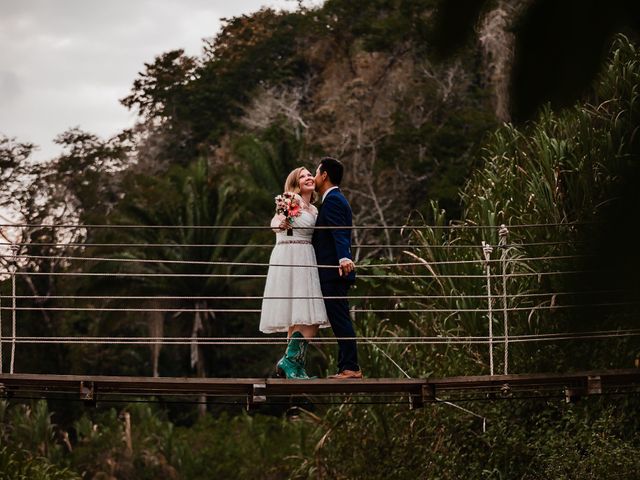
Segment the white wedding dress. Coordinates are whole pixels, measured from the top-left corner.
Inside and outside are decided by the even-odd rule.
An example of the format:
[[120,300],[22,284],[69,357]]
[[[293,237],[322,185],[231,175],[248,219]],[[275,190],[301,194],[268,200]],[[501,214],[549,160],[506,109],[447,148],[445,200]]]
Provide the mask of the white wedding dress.
[[[293,219],[293,235],[289,236],[284,232],[276,233],[276,244],[271,254],[263,298],[259,330],[264,333],[287,332],[291,325],[317,325],[322,329],[330,326],[322,297],[315,253],[311,241],[317,215],[317,212],[313,206],[309,209],[304,209],[301,214]],[[299,265],[289,267],[280,265]]]

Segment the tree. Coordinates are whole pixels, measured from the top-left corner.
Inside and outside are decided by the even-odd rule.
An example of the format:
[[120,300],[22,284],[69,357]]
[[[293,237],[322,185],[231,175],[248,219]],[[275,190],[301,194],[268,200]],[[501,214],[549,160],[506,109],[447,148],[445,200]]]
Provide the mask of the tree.
[[[534,118],[538,110],[548,101],[553,108],[568,106],[587,93],[597,75],[602,69],[611,39],[616,32],[640,34],[640,3],[626,0],[605,1],[601,0],[575,0],[560,2],[552,0],[514,1],[516,15],[510,22],[515,35],[515,57],[510,73],[511,98],[510,110],[514,120],[518,122]],[[475,31],[480,18],[496,9],[502,9],[511,2],[492,2],[488,0],[470,0],[463,2],[455,0],[441,0],[435,22],[437,27],[432,39],[432,44],[441,56],[448,57],[465,46]]]
[[[150,336],[162,337],[166,330],[174,336],[198,337],[204,335],[221,336],[252,328],[238,316],[214,313],[214,309],[239,307],[236,301],[210,299],[206,297],[243,296],[243,281],[223,276],[240,270],[225,263],[242,261],[250,247],[227,249],[221,246],[230,242],[242,244],[245,234],[223,228],[243,220],[243,206],[234,202],[234,193],[227,184],[216,185],[209,175],[206,161],[200,160],[186,167],[173,166],[165,177],[149,177],[138,175],[127,180],[128,194],[107,218],[114,228],[89,231],[88,243],[127,245],[113,248],[88,247],[84,253],[89,261],[92,257],[106,258],[76,265],[79,271],[106,272],[107,276],[86,282],[79,291],[84,294],[106,296],[105,300],[94,304],[106,308],[123,305],[122,300],[110,296],[143,296],[141,300],[127,300],[128,307],[152,310],[147,313],[109,313],[91,318],[93,332],[135,332],[145,323]],[[237,362],[243,352],[229,354],[218,349],[206,349],[193,343],[188,361],[174,349],[169,354],[171,361],[161,364],[159,347],[152,348],[151,371],[157,376],[162,368],[168,374],[183,375],[192,367],[200,377],[212,373],[218,376],[239,375],[247,368],[246,362]],[[117,278],[119,274],[153,274],[157,276]],[[103,363],[101,369],[120,369],[119,365]],[[135,225],[135,228],[118,227],[118,225]],[[142,372],[136,366],[133,371]]]
[[[18,267],[17,286],[18,294],[32,296],[36,311],[20,311],[20,327],[23,333],[39,336],[50,335],[58,331],[58,314],[48,308],[54,305],[52,297],[65,292],[67,284],[54,274],[64,270],[68,264],[66,257],[78,252],[77,243],[82,241],[86,232],[79,223],[109,209],[118,195],[118,174],[126,162],[128,147],[123,139],[127,134],[105,141],[78,129],[71,129],[58,137],[55,141],[67,149],[61,156],[47,162],[33,162],[29,157],[35,146],[2,137],[0,143],[3,181],[1,187],[0,207],[15,225],[3,228],[3,237],[16,247],[11,253],[5,247],[0,262],[5,269]],[[54,344],[52,356],[60,369],[63,364],[64,346]],[[31,362],[37,363],[38,355],[23,355],[24,368]],[[23,346],[26,351],[33,346]],[[16,263],[11,255],[16,254]]]
[[150,131],[155,131],[158,124],[162,125],[162,134],[165,138],[165,155],[181,165],[186,165],[200,155],[208,155],[211,147],[217,145],[226,133],[234,128],[255,91],[270,81],[289,81],[291,76],[302,76],[306,68],[296,50],[296,36],[300,30],[303,17],[297,13],[279,12],[264,8],[256,13],[226,20],[219,35],[205,43],[204,55],[198,59],[186,56],[182,50],[170,51],[156,58],[134,82],[130,95],[120,101],[127,107],[139,109]]

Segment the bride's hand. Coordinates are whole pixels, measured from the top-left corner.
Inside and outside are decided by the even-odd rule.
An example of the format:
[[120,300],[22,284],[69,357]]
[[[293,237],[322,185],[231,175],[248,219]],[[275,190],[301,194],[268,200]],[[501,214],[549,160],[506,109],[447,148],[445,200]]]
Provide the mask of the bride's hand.
[[282,231],[283,231],[287,230],[290,226],[289,223],[286,218],[279,224],[278,228]]
[[288,223],[287,219],[284,215],[280,214],[276,214],[273,218],[270,225],[271,225],[272,230],[276,233],[282,232],[288,228]]

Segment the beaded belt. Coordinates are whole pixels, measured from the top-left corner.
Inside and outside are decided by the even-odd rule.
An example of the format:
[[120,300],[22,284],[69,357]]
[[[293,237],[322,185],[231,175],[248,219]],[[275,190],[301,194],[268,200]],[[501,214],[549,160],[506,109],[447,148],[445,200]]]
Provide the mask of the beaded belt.
[[278,244],[302,244],[311,245],[312,243],[311,241],[307,240],[281,240],[276,243]]

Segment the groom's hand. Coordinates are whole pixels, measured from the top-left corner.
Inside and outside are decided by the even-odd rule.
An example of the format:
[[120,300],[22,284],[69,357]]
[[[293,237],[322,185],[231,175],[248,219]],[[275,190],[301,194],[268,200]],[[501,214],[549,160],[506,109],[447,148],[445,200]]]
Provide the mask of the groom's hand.
[[344,259],[340,261],[339,271],[339,275],[342,276],[346,276],[355,269],[355,265],[353,261],[348,259]]

